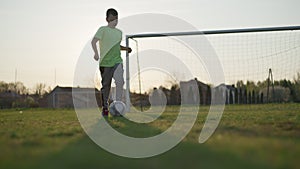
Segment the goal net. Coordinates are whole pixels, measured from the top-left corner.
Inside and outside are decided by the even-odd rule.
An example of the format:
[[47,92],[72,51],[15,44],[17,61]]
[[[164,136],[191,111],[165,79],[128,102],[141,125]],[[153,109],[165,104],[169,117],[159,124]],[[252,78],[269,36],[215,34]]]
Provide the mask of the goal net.
[[[196,81],[199,87],[200,99],[200,104],[210,104],[211,89],[222,88],[226,88],[226,103],[230,104],[243,103],[256,103],[293,101],[292,90],[291,86],[300,71],[300,27],[295,26],[293,27],[283,27],[263,28],[209,31],[197,32],[183,32],[151,34],[144,34],[128,35],[126,40],[128,45],[133,49],[133,53],[126,57],[126,63],[127,103],[131,102],[134,105],[145,105],[149,104],[148,96],[152,94],[157,88],[166,94],[168,104],[178,104],[183,97],[192,98],[194,89],[188,87],[189,81]],[[187,90],[187,96],[180,95],[180,90]]]

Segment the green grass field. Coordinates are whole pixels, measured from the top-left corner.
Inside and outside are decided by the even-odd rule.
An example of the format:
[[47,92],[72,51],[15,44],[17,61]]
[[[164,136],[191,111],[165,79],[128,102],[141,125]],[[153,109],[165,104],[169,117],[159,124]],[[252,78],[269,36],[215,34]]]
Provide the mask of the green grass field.
[[[80,169],[103,168],[162,168],[166,169],[171,168],[231,168],[241,168],[245,169],[260,168],[264,169],[271,168],[299,168],[300,146],[300,104],[290,104],[246,105],[236,105],[226,106],[222,119],[216,131],[210,139],[203,144],[198,144],[198,138],[207,114],[209,107],[201,107],[198,115],[198,119],[192,130],[184,140],[171,150],[165,153],[154,157],[142,159],[131,159],[117,156],[107,152],[92,142],[84,132],[79,123],[74,110],[70,109],[24,109],[21,114],[19,110],[14,109],[8,110],[0,110],[0,169],[18,168],[22,169],[29,168],[57,169],[64,168]],[[164,114],[157,120],[148,124],[138,124],[130,122],[123,118],[109,118],[108,121],[114,128],[129,136],[146,137],[155,135],[163,131],[170,126],[176,117],[177,113],[175,113],[178,108],[169,106]]]

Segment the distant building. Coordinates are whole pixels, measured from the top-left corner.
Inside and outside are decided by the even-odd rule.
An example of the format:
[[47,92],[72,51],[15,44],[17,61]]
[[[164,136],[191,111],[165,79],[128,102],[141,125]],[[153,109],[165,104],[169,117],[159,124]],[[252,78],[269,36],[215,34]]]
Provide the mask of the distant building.
[[13,91],[4,91],[0,93],[0,107],[1,109],[6,108],[11,108],[13,107],[13,103],[18,100],[22,98],[22,96],[17,93]]
[[211,96],[210,86],[199,81],[198,82],[197,78],[187,81],[181,81],[180,84],[181,98],[183,99],[182,102],[183,103],[185,104],[186,102],[187,104],[194,103],[199,103],[204,105],[208,105],[210,104]]
[[48,107],[55,108],[73,108],[74,106],[74,102],[75,100],[76,104],[77,107],[86,108],[93,106],[96,104],[101,107],[100,91],[95,88],[82,88],[76,87],[78,88],[68,87],[63,87],[57,86],[46,96],[48,103]]
[[229,104],[235,104],[235,100],[236,90],[233,85],[229,85],[221,84],[220,85],[213,88],[212,90],[213,96],[214,94],[215,103],[220,104],[224,104],[222,103]]

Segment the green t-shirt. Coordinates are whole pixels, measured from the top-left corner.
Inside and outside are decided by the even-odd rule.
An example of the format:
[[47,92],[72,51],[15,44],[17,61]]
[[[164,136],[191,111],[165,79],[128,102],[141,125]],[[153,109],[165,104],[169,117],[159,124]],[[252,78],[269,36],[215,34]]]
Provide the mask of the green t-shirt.
[[112,67],[116,64],[118,63],[122,63],[121,53],[120,49],[120,45],[122,38],[122,33],[119,29],[115,28],[111,28],[107,26],[103,26],[99,28],[95,35],[95,37],[99,39],[100,53],[100,64],[98,64],[102,67]]

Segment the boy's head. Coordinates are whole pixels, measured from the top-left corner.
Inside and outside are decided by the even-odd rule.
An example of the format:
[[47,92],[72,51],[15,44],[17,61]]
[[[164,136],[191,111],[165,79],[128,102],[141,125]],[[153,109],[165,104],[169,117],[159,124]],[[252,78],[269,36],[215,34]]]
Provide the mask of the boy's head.
[[106,15],[106,21],[108,22],[108,26],[112,27],[116,27],[116,26],[118,22],[118,13],[115,9],[111,8],[107,10]]

